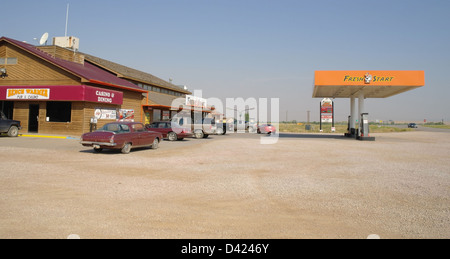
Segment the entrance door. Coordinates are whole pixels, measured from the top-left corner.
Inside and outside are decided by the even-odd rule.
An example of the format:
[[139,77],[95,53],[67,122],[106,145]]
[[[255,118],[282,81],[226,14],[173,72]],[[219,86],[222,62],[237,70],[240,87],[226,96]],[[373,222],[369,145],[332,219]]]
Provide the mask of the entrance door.
[[38,132],[38,128],[39,124],[38,125],[39,117],[39,104],[30,104],[29,107],[29,117],[28,128],[28,132]]
[[13,119],[14,103],[15,102],[5,101],[0,101],[0,109],[5,115],[8,119]]

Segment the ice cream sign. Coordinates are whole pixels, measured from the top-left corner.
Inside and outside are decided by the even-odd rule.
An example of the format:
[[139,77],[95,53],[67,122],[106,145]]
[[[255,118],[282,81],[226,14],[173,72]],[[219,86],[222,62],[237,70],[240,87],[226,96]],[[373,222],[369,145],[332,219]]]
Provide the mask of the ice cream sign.
[[7,89],[7,94],[6,99],[25,100],[46,100],[50,99],[50,89]]

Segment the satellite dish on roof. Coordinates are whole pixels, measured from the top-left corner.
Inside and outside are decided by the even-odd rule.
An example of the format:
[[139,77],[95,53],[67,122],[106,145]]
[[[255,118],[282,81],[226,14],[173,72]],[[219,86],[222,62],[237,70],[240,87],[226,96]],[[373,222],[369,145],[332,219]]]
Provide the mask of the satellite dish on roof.
[[50,35],[46,32],[47,33],[44,33],[40,39],[39,44],[42,45],[46,44],[49,36]]

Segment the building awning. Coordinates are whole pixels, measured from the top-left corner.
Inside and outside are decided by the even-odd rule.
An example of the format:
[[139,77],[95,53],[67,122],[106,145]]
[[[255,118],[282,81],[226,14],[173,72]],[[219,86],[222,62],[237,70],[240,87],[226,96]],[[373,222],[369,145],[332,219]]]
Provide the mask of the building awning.
[[121,105],[123,104],[123,94],[122,92],[82,85],[65,85],[55,86],[0,86],[0,100],[11,101],[83,101],[88,102]]
[[364,94],[365,98],[386,98],[421,87],[425,85],[425,80],[424,71],[372,71],[316,71],[314,85],[313,98],[348,98],[353,97],[362,91]]

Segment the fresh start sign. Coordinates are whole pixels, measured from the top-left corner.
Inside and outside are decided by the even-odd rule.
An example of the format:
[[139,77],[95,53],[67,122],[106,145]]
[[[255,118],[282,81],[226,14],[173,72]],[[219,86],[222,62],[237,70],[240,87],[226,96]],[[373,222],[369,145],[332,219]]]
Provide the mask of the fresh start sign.
[[315,86],[362,86],[366,85],[383,86],[415,86],[419,87],[425,85],[424,75],[424,71],[384,71],[380,70],[372,71],[363,71],[315,71]]
[[393,76],[379,76],[375,75],[373,76],[369,73],[367,73],[363,76],[355,76],[347,75],[345,76],[343,81],[346,82],[364,82],[365,84],[369,84],[377,82],[391,82],[396,78]]
[[46,100],[50,99],[50,89],[7,89],[7,94],[6,99],[23,100]]

